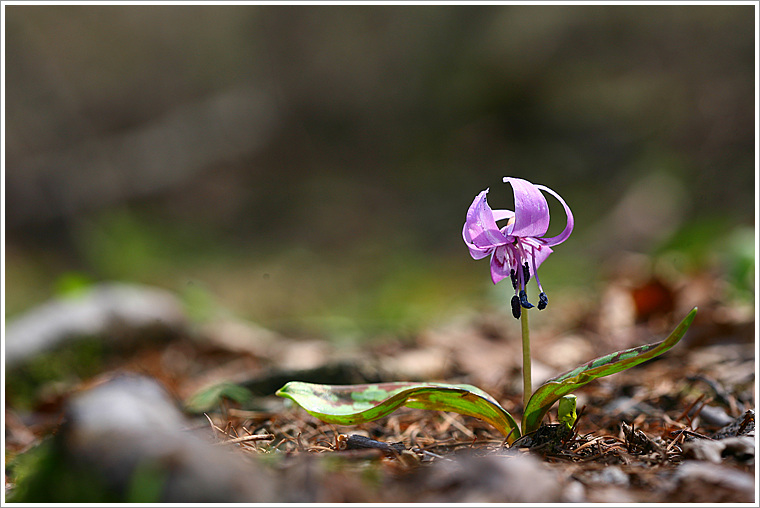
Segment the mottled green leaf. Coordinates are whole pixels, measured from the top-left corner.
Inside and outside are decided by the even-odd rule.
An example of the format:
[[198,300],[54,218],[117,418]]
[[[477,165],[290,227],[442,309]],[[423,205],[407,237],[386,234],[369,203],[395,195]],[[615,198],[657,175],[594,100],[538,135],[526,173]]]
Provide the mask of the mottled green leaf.
[[658,356],[673,347],[680,340],[695,318],[697,311],[696,306],[667,338],[661,342],[649,344],[610,354],[591,361],[586,364],[547,381],[534,392],[526,406],[522,424],[523,433],[527,434],[535,430],[539,427],[544,416],[555,401],[593,380],[602,377],[622,371]]
[[519,427],[511,415],[490,395],[474,386],[465,384],[399,382],[356,385],[322,385],[294,381],[286,384],[276,394],[293,400],[313,416],[325,422],[342,425],[351,425],[371,421],[387,415],[402,406],[424,409],[454,412],[478,418],[491,424],[508,438],[510,443],[520,436]]

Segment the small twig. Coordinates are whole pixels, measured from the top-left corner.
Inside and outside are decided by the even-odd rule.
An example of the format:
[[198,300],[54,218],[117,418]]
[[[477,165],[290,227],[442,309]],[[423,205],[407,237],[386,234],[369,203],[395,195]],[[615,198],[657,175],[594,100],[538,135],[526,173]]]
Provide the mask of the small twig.
[[326,452],[333,451],[335,450],[331,447],[318,445],[315,445],[310,447],[305,451],[310,452]]
[[750,422],[754,422],[754,411],[749,410],[745,412],[744,418],[741,424],[737,433],[737,435],[741,435],[744,431]]
[[218,445],[234,444],[252,441],[261,441],[272,440],[276,437],[272,434],[264,434],[262,435],[249,435],[223,441],[216,443]]
[[673,431],[669,434],[672,436],[678,433],[685,434],[690,436],[699,438],[707,440],[715,440],[711,438],[690,430],[686,428],[678,430],[674,431]]
[[508,441],[509,439],[516,429],[513,427],[501,443],[500,447],[498,448],[505,448],[508,443]]
[[213,422],[209,415],[207,413],[203,413],[204,415],[207,419],[212,428],[215,432],[215,437],[217,432],[226,435],[226,433],[220,428],[215,424]]
[[286,436],[281,439],[277,444],[273,445],[272,444],[272,449],[279,450],[279,447],[286,443],[291,443],[296,442],[297,447],[297,443],[295,438],[291,436]]
[[702,410],[708,403],[712,401],[711,397],[710,399],[705,400],[698,408],[691,417],[687,417],[689,422],[689,427],[693,430],[695,430],[695,427],[694,427],[692,422],[698,417]]
[[589,447],[593,446],[596,442],[601,440],[603,438],[601,437],[595,437],[585,443],[581,445],[573,451],[576,453],[588,447]]
[[684,431],[687,429],[681,429],[676,436],[672,439],[671,443],[667,446],[665,452],[666,454],[675,446],[679,439],[683,442],[684,436]]
[[300,452],[304,451],[304,447],[302,441],[301,442],[302,431],[299,431],[297,435],[295,437],[296,446],[298,451]]
[[448,459],[441,455],[418,448],[415,448],[411,450],[434,458],[446,460],[450,460],[452,459]]
[[702,400],[705,396],[705,394],[703,393],[685,409],[682,413],[675,421],[679,422],[688,415],[688,414],[694,406]]
[[476,438],[475,434],[462,424],[449,414],[445,412],[441,413],[445,419],[452,425],[469,437]]

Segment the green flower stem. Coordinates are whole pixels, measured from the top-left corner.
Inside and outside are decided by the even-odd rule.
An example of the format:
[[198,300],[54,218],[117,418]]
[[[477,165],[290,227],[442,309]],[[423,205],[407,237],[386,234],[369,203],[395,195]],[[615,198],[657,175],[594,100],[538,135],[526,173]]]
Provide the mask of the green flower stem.
[[522,340],[523,364],[523,390],[524,394],[523,399],[524,400],[523,407],[527,407],[528,402],[530,399],[532,394],[531,371],[530,342],[528,320],[528,309],[522,309],[521,318]]

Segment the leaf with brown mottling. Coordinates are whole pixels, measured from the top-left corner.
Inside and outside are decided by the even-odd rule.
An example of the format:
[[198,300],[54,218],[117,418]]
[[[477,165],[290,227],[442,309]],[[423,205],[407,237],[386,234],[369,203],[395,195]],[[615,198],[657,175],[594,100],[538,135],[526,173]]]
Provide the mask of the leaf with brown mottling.
[[665,352],[677,344],[689,327],[696,316],[697,308],[695,307],[667,338],[660,342],[641,346],[610,354],[591,361],[584,365],[549,380],[537,389],[531,397],[525,409],[522,425],[523,434],[527,434],[534,431],[539,427],[544,416],[555,401],[595,379],[623,371],[653,358]]

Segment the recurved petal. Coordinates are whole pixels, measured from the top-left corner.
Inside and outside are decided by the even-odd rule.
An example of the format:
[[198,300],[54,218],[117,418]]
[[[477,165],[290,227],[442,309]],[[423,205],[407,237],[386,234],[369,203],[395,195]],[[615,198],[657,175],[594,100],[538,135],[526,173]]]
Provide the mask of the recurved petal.
[[[499,222],[498,221],[506,219],[511,219],[513,218],[515,214],[513,211],[509,210],[493,210],[492,213],[495,221]],[[514,221],[509,221],[512,222]]]
[[528,257],[529,265],[531,269],[531,275],[535,277],[535,271],[549,256],[553,251],[550,247],[535,239],[530,238],[523,240],[523,247]]
[[468,237],[468,227],[466,223],[464,224],[462,235],[463,233],[463,238],[467,246],[472,257],[477,260],[485,257],[492,253],[494,247],[479,247],[473,243]]
[[548,229],[550,218],[548,205],[545,198],[537,186],[525,180],[511,177],[505,177],[504,182],[512,185],[514,193],[515,207],[515,223],[511,233],[513,236],[524,237],[539,237],[545,234]]
[[495,285],[502,280],[510,276],[510,264],[506,246],[496,247],[492,255],[490,264],[492,281]]
[[465,242],[471,250],[471,254],[473,248],[480,252],[492,248],[496,246],[505,244],[507,240],[496,224],[493,213],[486,200],[486,196],[488,188],[477,195],[467,212],[466,221],[463,230],[463,238]]
[[543,190],[551,194],[563,205],[567,218],[566,226],[560,234],[554,237],[542,239],[546,245],[551,246],[557,245],[565,241],[569,237],[573,230],[574,226],[574,218],[570,208],[564,200],[553,190],[543,185],[537,185],[537,189]]

